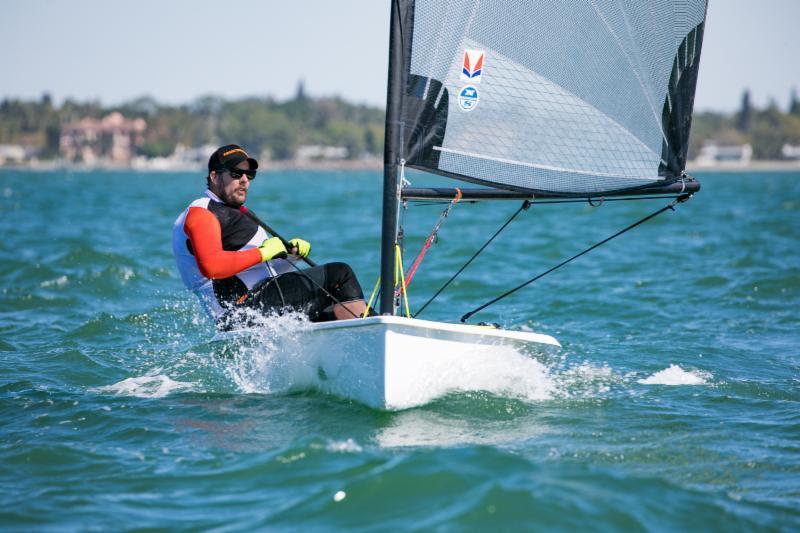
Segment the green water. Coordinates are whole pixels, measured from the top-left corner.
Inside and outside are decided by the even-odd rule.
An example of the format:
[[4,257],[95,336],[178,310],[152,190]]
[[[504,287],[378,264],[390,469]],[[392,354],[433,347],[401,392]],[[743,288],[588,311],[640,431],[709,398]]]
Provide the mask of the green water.
[[[170,245],[172,220],[203,190],[203,175],[117,172],[24,172],[0,171],[0,362],[0,526],[14,530],[46,529],[395,530],[798,530],[800,519],[800,173],[700,174],[704,189],[696,197],[473,317],[556,336],[564,348],[537,361],[508,358],[509,365],[484,364],[464,379],[476,379],[482,390],[449,393],[417,409],[384,413],[303,388],[298,369],[272,350],[268,337],[291,334],[292,324],[279,322],[260,346],[212,342],[214,330],[176,275]],[[449,321],[663,206],[665,200],[603,204],[536,205],[519,217],[421,317]],[[346,260],[369,291],[378,273],[380,175],[376,173],[260,173],[247,204],[279,231],[311,240],[316,261]],[[413,282],[411,306],[415,310],[519,207],[517,203],[457,205]],[[417,251],[443,206],[411,206],[404,214],[409,256]],[[434,179],[414,175],[413,185],[433,184]]]

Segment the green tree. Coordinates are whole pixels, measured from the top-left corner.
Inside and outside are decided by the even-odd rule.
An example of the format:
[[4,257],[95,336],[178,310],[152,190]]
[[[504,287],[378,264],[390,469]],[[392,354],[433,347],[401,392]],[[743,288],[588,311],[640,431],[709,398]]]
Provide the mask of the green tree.
[[798,100],[797,92],[795,88],[792,88],[790,96],[789,110],[789,114],[794,115],[800,116],[800,100]]
[[327,129],[328,141],[326,144],[336,146],[343,146],[347,148],[349,157],[356,157],[362,154],[364,150],[364,134],[362,129],[356,125],[343,120],[337,120],[330,123]]
[[227,104],[221,114],[219,126],[219,137],[228,142],[239,144],[243,146],[252,153],[260,154],[266,150],[276,159],[290,159],[294,153],[297,134],[297,126],[288,119],[285,114],[273,110],[267,102],[257,99],[248,99]]
[[785,120],[785,115],[778,109],[777,105],[773,100],[766,110],[756,112],[754,115],[754,123],[751,134],[753,149],[753,154],[755,159],[780,159],[782,156],[781,150],[785,140],[783,133],[783,128]]
[[59,125],[56,123],[47,125],[45,129],[45,144],[40,155],[47,160],[58,156],[60,146],[59,146],[61,130]]
[[164,105],[145,95],[117,106],[106,107],[95,101],[77,101],[69,98],[59,107],[54,106],[51,97],[45,92],[39,100],[25,101],[5,98],[0,103],[0,143],[23,144],[39,148],[41,157],[57,157],[61,131],[64,125],[88,118],[99,119],[116,110],[128,118],[143,118],[147,125],[139,153],[148,157],[169,156],[179,143],[188,147],[236,141],[255,153],[268,152],[277,159],[291,158],[300,144],[318,144],[347,147],[353,158],[365,152],[380,154],[383,147],[383,110],[345,102],[340,98],[311,98],[299,89],[295,99],[277,103],[273,98],[249,98],[228,102],[217,96],[204,96],[186,105]]
[[737,117],[736,128],[743,132],[747,132],[751,128],[753,110],[750,100],[750,93],[747,89],[743,92],[741,105]]

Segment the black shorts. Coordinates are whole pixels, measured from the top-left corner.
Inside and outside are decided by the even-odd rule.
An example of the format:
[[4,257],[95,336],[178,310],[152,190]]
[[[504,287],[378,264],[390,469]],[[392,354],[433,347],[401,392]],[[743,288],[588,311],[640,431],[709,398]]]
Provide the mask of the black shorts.
[[265,315],[272,314],[282,314],[288,311],[305,313],[311,321],[319,322],[335,319],[332,308],[334,304],[363,300],[363,293],[360,285],[350,266],[340,262],[334,262],[302,270],[298,272],[291,272],[264,280],[258,284],[234,305],[220,318],[219,325],[221,329],[228,330],[246,326],[239,317],[247,314],[237,311],[243,308],[254,309]]

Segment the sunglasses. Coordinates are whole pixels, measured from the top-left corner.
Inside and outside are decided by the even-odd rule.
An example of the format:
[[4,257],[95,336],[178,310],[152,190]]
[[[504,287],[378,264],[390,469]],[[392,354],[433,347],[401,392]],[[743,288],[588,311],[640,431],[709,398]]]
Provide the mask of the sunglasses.
[[232,169],[228,170],[230,174],[233,179],[238,179],[242,178],[242,176],[246,175],[250,181],[251,180],[255,179],[257,170]]
[[233,179],[238,179],[242,178],[245,174],[251,182],[256,176],[257,170],[231,169],[221,168],[220,170],[224,171],[228,171]]

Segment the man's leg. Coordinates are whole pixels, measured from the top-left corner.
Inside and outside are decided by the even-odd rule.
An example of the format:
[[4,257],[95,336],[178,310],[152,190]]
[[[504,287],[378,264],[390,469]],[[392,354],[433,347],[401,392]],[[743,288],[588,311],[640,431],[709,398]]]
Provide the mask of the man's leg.
[[337,320],[350,319],[362,316],[366,308],[366,304],[364,300],[362,289],[355,275],[350,266],[345,263],[337,262],[325,264],[326,284],[325,288],[341,303],[334,304],[333,309],[334,315]]
[[[278,312],[288,308],[307,313],[311,321],[360,318],[366,307],[361,288],[351,268],[346,263],[329,263],[300,271],[287,273],[265,283],[263,287],[254,289],[252,297],[246,300],[245,305],[260,309],[263,313]],[[333,318],[324,309],[332,309]]]
[[362,299],[349,302],[344,302],[341,304],[334,304],[333,311],[337,320],[350,319],[354,318],[354,316],[360,318],[363,314],[366,308],[365,300]]

